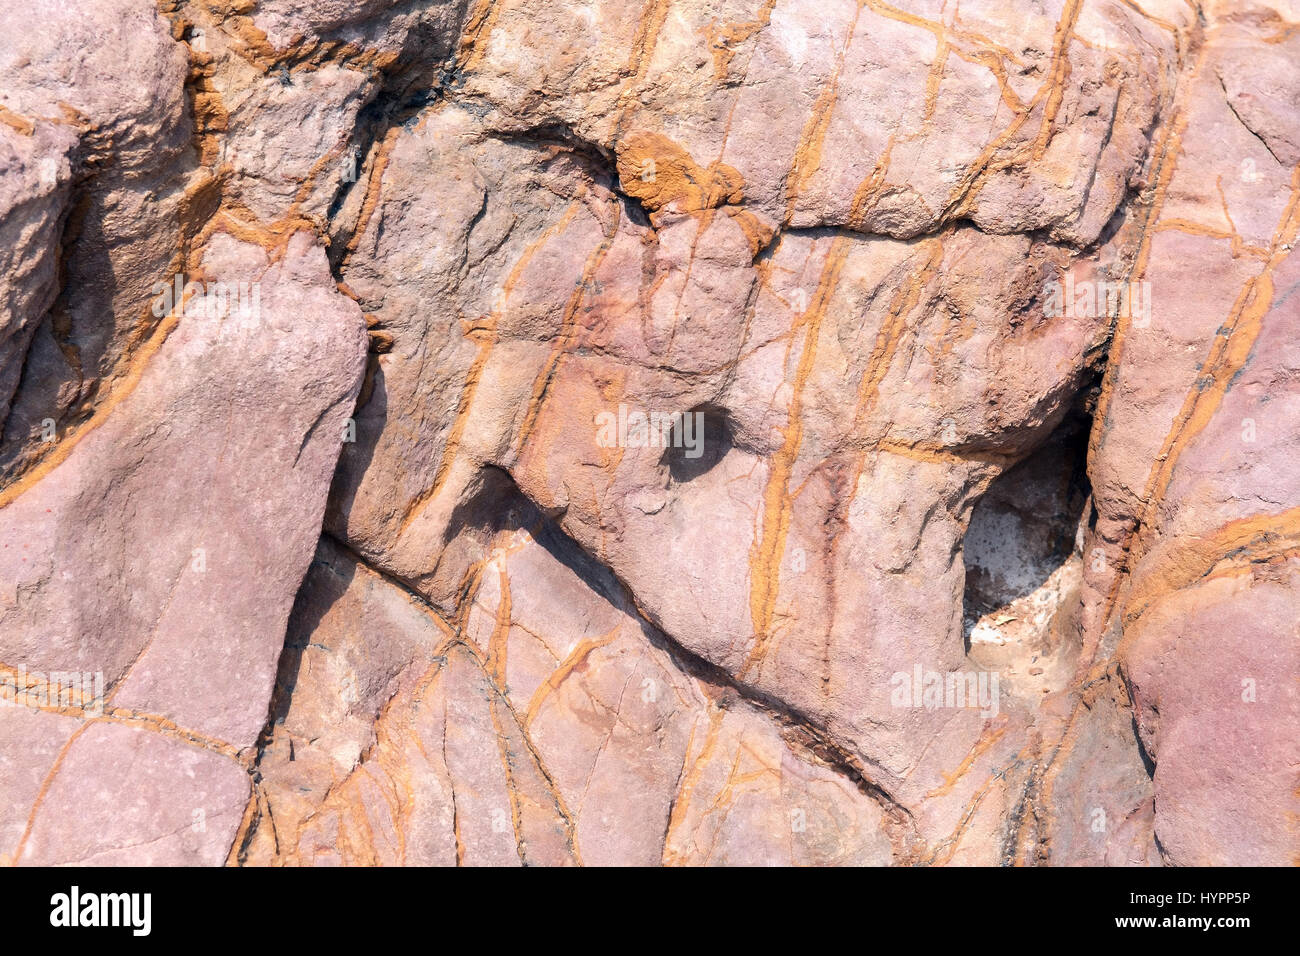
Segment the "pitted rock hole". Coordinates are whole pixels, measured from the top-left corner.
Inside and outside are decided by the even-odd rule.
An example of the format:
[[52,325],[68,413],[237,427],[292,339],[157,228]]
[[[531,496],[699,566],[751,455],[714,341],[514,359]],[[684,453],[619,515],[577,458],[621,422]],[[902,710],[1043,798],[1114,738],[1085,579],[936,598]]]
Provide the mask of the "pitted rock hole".
[[704,404],[690,410],[673,429],[671,439],[661,461],[667,464],[673,483],[687,483],[710,471],[723,459],[733,446],[732,427],[729,416],[725,409],[711,404]]
[[1058,659],[1064,624],[1062,610],[1073,606],[1082,577],[1081,525],[1088,517],[1090,489],[1086,473],[1087,444],[1091,421],[1085,414],[1068,417],[1039,450],[995,480],[975,506],[964,543],[965,581],[963,627],[966,649],[973,659],[989,666],[1014,670],[1007,677],[1031,678],[1030,683],[1047,687],[1063,663]]

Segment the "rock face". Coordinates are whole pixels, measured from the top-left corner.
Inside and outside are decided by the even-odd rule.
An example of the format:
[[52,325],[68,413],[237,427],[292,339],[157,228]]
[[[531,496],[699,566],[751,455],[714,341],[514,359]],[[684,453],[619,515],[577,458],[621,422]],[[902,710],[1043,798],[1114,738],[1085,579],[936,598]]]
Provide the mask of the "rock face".
[[817,0],[374,0],[370,2],[99,0],[0,15],[0,858],[11,864],[460,865],[1296,864],[1300,856],[1300,352],[1300,7],[1288,0],[1042,0]]

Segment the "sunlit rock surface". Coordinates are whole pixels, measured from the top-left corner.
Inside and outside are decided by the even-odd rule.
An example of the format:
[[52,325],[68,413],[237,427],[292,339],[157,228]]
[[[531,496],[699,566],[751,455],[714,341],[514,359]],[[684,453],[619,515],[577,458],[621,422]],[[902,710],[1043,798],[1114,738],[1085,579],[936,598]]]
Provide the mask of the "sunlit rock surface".
[[369,2],[98,0],[0,16],[0,858],[9,863],[305,865],[1029,865],[1294,864],[1300,859],[1300,264],[1300,7],[1291,1],[915,0],[373,0]]

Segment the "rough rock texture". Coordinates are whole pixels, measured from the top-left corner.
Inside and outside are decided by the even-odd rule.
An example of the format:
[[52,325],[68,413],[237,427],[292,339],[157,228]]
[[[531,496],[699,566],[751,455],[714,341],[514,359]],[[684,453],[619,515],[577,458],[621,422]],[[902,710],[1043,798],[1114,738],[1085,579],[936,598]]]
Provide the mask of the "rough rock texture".
[[1300,264],[1300,5],[1230,0],[370,0],[101,0],[0,14],[0,859],[21,863],[588,865],[1249,864],[1300,862]]

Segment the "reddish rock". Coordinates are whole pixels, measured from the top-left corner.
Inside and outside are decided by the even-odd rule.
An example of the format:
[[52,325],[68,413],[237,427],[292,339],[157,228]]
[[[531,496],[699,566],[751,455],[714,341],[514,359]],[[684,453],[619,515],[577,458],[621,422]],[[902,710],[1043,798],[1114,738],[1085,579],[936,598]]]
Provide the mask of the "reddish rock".
[[[1300,182],[1294,4],[1103,0],[908,2],[525,0],[209,3],[120,1],[46,10],[47,30],[0,30],[0,527],[0,762],[0,853],[11,862],[516,865],[1237,864],[1296,862],[1297,478]],[[155,307],[160,292],[226,290],[212,318]],[[103,673],[104,700],[63,694],[71,673]],[[241,281],[256,289],[260,322],[239,322]]]

